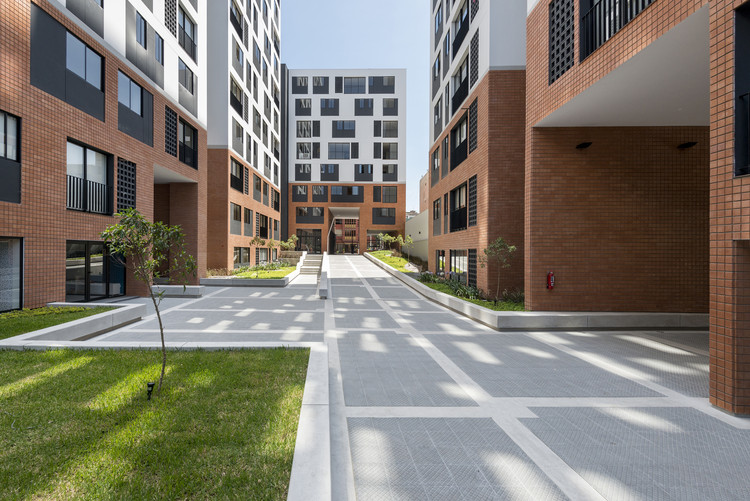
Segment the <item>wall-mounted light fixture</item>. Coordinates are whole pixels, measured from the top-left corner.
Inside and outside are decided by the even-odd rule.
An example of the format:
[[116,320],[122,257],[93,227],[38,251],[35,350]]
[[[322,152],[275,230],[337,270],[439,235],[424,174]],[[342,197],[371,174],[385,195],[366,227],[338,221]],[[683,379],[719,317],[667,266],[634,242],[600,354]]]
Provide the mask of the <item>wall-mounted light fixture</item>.
[[683,150],[691,148],[696,145],[697,145],[697,142],[693,141],[688,141],[690,142],[686,142],[679,145],[676,147],[680,150]]
[[589,147],[594,143],[591,142],[583,142],[576,145],[576,149],[585,149]]

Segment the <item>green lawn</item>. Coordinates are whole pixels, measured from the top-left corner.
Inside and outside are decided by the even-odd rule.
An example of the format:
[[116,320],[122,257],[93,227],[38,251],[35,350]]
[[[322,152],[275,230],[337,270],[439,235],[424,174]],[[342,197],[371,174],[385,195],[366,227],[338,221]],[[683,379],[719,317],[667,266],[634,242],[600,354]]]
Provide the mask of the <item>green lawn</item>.
[[[460,299],[482,306],[495,311],[524,311],[524,302],[518,302],[500,301],[496,304],[492,301],[488,301],[476,299],[470,299],[461,297]],[[424,285],[436,290],[450,295],[456,297],[448,286],[440,283],[421,283]]]
[[41,308],[29,309],[7,312],[0,315],[0,339],[3,339],[75,320],[111,310],[114,308],[108,307],[85,308],[81,307],[62,307],[58,308],[46,307]]
[[405,273],[409,271],[405,269],[405,265],[409,262],[405,258],[392,256],[392,252],[383,250],[384,251],[375,251],[369,252],[369,254],[381,261],[391,266],[397,270]]
[[249,271],[243,273],[239,273],[233,276],[238,278],[242,278],[275,279],[280,279],[285,277],[291,273],[296,270],[296,266],[288,266],[290,267],[285,267],[275,270],[271,270]]
[[168,352],[167,374],[161,394],[146,401],[146,382],[157,380],[162,358],[159,351],[0,351],[0,499],[286,499],[308,359],[309,350],[270,350]]

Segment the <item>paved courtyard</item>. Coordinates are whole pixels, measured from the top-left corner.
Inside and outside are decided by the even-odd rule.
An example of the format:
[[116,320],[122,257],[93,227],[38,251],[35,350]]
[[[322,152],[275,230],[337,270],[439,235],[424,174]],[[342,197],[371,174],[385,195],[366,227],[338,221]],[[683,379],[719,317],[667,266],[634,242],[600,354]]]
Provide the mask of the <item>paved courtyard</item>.
[[[164,301],[168,341],[185,346],[220,346],[224,343],[261,345],[282,342],[298,346],[310,343],[327,343],[329,357],[332,498],[338,500],[440,499],[615,500],[750,500],[750,420],[727,415],[708,405],[708,335],[706,331],[630,332],[497,332],[423,298],[361,256],[331,256],[331,290],[327,301],[317,298],[315,283],[303,276],[284,289],[242,288],[210,288],[202,299]],[[149,343],[158,341],[158,325],[153,317],[94,339],[86,344]]]

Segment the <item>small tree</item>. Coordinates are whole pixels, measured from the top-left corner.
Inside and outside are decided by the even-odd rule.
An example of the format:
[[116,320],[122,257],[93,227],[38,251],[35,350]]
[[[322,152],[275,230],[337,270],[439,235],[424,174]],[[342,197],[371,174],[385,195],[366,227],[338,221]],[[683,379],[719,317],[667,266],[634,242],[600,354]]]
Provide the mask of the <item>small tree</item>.
[[496,304],[500,297],[500,282],[502,269],[510,268],[510,261],[517,249],[516,246],[508,244],[502,237],[498,237],[497,239],[490,243],[488,247],[483,250],[483,255],[478,256],[482,268],[491,265],[497,265],[497,282],[495,299]]
[[166,353],[164,329],[159,307],[164,291],[155,294],[152,288],[155,279],[160,276],[159,270],[166,266],[167,273],[171,281],[184,284],[188,276],[195,276],[196,264],[194,257],[188,254],[185,249],[184,235],[180,226],[170,226],[160,222],[150,222],[134,208],[128,208],[115,215],[120,218],[119,222],[106,228],[101,234],[102,239],[108,244],[111,254],[115,256],[123,256],[122,264],[130,268],[136,279],[146,285],[155,309],[160,329],[162,352],[162,366],[157,391],[161,390],[166,366]]
[[253,239],[249,242],[251,246],[263,247],[266,245],[266,241],[261,238],[257,235],[253,237]]
[[403,249],[407,251],[407,261],[411,260],[410,259],[410,251],[414,244],[413,238],[409,235],[405,236],[407,237],[401,239],[400,243]]
[[388,234],[379,233],[378,236],[381,242],[381,246],[386,245],[387,245],[388,250],[392,250],[392,245],[396,240],[396,238]]
[[289,238],[289,239],[285,241],[279,242],[279,246],[284,250],[290,251],[296,248],[297,243],[299,239],[296,234],[292,234]]

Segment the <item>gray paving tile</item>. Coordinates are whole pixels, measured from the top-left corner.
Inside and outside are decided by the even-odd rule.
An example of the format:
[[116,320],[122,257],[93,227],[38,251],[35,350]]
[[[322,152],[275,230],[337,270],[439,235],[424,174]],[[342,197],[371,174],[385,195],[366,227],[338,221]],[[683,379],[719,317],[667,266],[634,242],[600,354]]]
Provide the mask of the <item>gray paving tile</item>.
[[325,302],[316,297],[310,297],[302,299],[296,299],[281,297],[270,298],[262,297],[222,298],[212,297],[200,300],[192,304],[187,308],[182,309],[182,311],[198,309],[214,309],[223,311],[252,309],[268,311],[273,310],[289,310],[293,311],[304,310],[321,310],[325,308]]
[[382,306],[375,299],[359,298],[358,297],[352,298],[345,297],[343,298],[333,298],[334,310],[337,311],[360,310],[383,310]]
[[331,287],[331,297],[336,298],[372,298],[372,295],[368,291],[366,287],[362,286],[353,286],[335,285]]
[[467,319],[459,314],[451,312],[442,309],[441,311],[424,313],[407,311],[400,312],[399,316],[405,321],[421,332],[442,332],[459,334],[465,332],[497,332],[481,324]]
[[416,294],[406,287],[400,286],[394,287],[373,287],[373,290],[378,297],[382,299],[408,299],[415,300],[421,297]]
[[305,300],[306,299],[316,298],[317,287],[297,287],[289,286],[284,288],[268,288],[246,287],[231,287],[218,293],[211,297],[218,298],[281,298]]
[[[290,312],[286,314],[270,314],[266,311],[238,312],[203,311],[195,312],[175,310],[162,315],[165,325],[172,330],[178,329],[197,330],[246,330],[250,331],[265,330],[284,330],[294,328],[312,330],[322,330],[324,319],[324,312]],[[156,319],[137,324],[137,329],[158,329],[158,321]]]
[[[286,342],[324,342],[324,332],[313,333],[300,329],[282,333],[253,332],[249,331],[243,333],[209,332],[198,332],[188,333],[177,330],[172,330],[168,324],[164,339],[168,342]],[[107,338],[106,342],[160,342],[160,335],[158,331],[141,332],[124,330],[115,333]]]
[[372,329],[376,330],[383,329],[397,329],[401,326],[385,311],[340,311],[334,314],[335,325],[337,329]]
[[523,334],[461,335],[429,334],[425,336],[486,391],[496,397],[644,397],[661,395],[628,379],[620,377],[591,365],[577,358],[558,351]]

